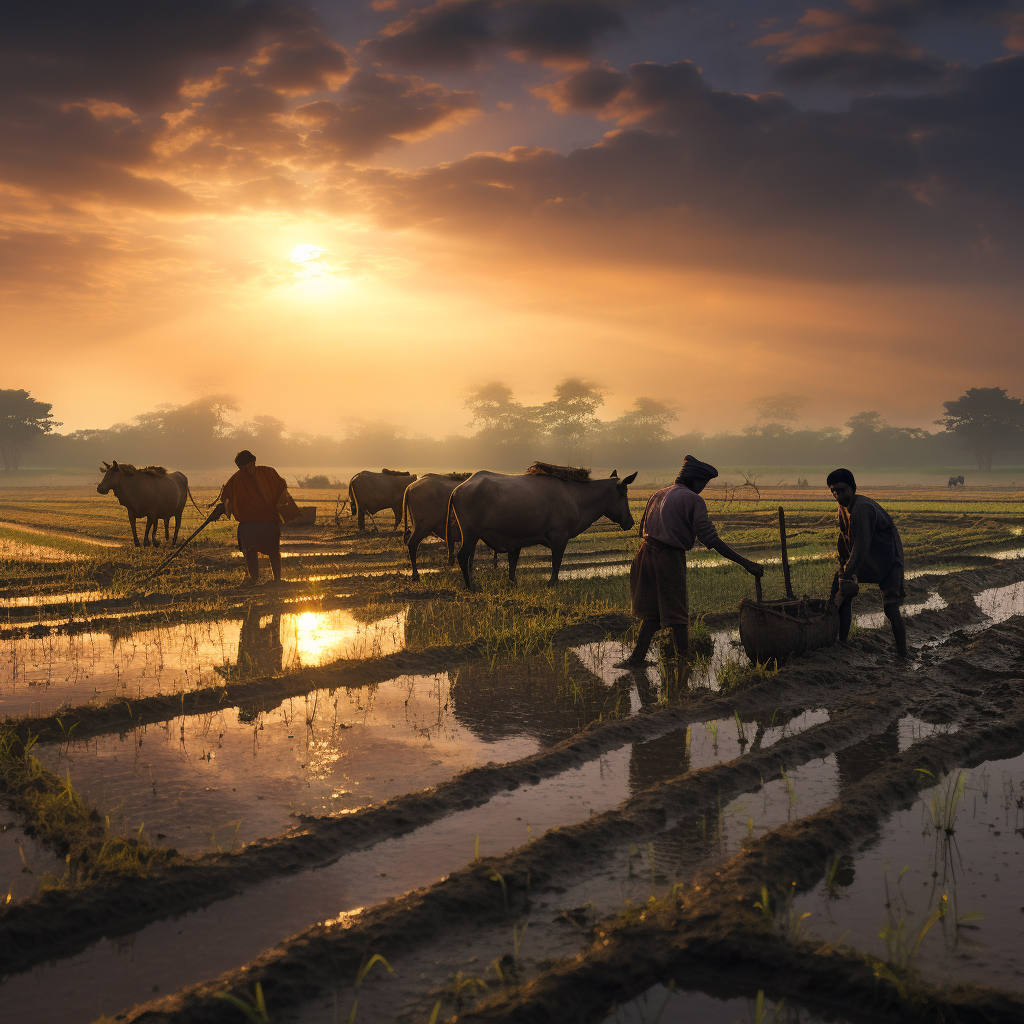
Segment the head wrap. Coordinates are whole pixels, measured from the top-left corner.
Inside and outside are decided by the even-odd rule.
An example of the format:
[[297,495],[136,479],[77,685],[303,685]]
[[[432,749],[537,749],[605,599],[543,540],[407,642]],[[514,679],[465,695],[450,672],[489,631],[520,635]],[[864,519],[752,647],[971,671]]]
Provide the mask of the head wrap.
[[843,483],[848,484],[855,492],[856,488],[856,483],[853,475],[848,469],[840,468],[831,472],[827,477],[826,484],[830,487],[838,483]]
[[686,482],[700,480],[710,480],[715,478],[719,475],[717,469],[709,464],[701,461],[690,455],[686,455],[681,468],[675,481],[676,485]]
[[241,468],[245,465],[256,462],[256,457],[248,450],[240,450],[233,459],[237,467]]

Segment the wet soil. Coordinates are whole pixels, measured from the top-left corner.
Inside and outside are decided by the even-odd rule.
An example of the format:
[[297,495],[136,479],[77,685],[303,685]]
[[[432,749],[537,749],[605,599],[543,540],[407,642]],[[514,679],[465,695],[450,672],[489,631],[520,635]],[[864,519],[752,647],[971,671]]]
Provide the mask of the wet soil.
[[40,876],[48,874],[60,876],[64,869],[63,859],[41,845],[21,828],[10,813],[0,810],[0,906],[30,898],[38,893]]

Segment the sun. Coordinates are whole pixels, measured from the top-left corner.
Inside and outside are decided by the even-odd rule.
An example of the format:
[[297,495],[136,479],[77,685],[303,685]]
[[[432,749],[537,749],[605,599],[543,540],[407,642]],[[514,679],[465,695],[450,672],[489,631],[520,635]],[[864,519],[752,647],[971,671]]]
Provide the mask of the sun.
[[314,261],[319,262],[319,258],[327,251],[323,248],[309,243],[302,243],[295,246],[292,250],[289,256],[290,260],[301,265]]

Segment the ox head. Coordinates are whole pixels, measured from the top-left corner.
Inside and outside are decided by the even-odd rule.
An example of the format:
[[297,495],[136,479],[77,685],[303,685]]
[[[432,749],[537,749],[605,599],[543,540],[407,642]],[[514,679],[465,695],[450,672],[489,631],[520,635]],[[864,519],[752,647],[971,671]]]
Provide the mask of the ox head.
[[105,462],[101,463],[104,475],[97,487],[97,492],[102,495],[107,495],[119,482],[120,468],[115,460],[109,464]]
[[613,470],[607,483],[610,484],[609,490],[608,503],[604,513],[607,518],[619,525],[622,529],[627,531],[633,528],[634,520],[629,507],[628,496],[628,486],[636,479],[637,471],[620,481],[616,470]]

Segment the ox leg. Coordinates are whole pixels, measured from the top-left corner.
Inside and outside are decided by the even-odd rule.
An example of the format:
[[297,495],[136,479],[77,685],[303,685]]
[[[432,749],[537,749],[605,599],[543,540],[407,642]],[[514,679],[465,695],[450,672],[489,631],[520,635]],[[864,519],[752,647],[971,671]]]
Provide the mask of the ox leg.
[[408,548],[412,569],[412,580],[419,581],[420,577],[417,566],[416,557],[418,547],[425,535],[418,530],[414,530],[408,541]]
[[516,584],[516,570],[521,550],[512,548],[508,552],[509,578],[510,583]]
[[182,513],[178,512],[175,516],[175,528],[173,538],[171,542],[172,546],[176,546],[178,536],[182,517]]
[[357,520],[357,528],[359,532],[365,532],[365,508],[360,504],[356,502]]
[[129,516],[129,520],[135,547],[141,547],[137,533],[136,518],[133,516]]
[[498,567],[498,549],[492,549],[493,557],[493,561],[492,568],[496,571]]
[[567,540],[559,542],[552,546],[552,571],[551,576],[548,582],[549,587],[558,585],[558,576],[565,549],[567,545]]
[[155,517],[148,517],[147,522],[146,534],[150,539],[149,541],[153,547],[159,547],[158,533],[159,519]]
[[458,554],[458,560],[462,571],[465,584],[470,591],[474,590],[472,579],[473,558],[478,541],[477,537],[468,535],[464,537],[463,542]]
[[165,541],[169,542],[170,538],[169,527],[170,517],[168,517],[163,520],[165,532]]
[[396,533],[402,517],[402,509],[401,505],[391,507],[395,517],[395,521],[393,529]]

